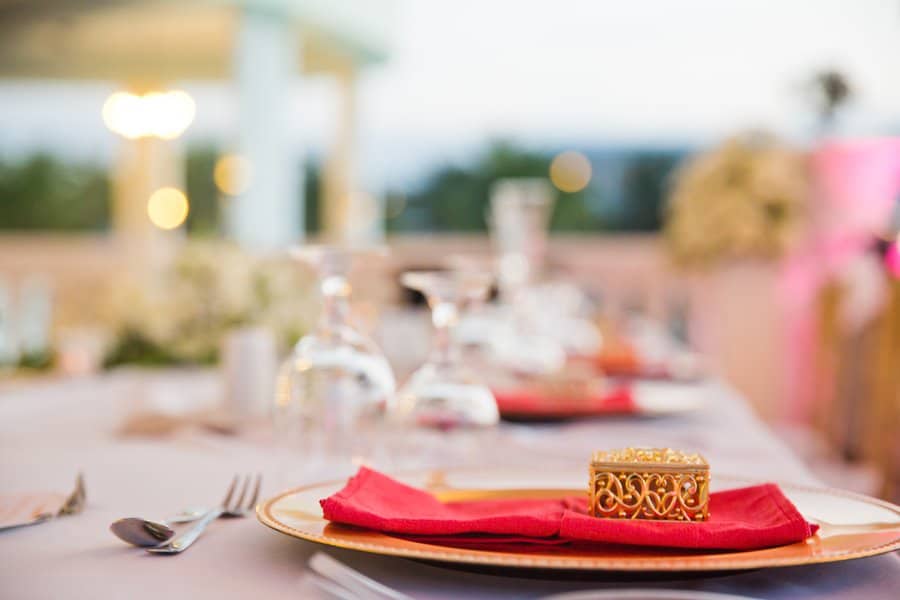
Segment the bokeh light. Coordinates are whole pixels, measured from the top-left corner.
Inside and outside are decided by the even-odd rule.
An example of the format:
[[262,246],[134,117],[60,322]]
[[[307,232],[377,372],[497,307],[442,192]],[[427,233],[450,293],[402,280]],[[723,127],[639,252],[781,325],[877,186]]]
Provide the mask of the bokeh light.
[[110,96],[104,104],[102,111],[102,116],[105,124],[112,131],[130,139],[140,137],[142,128],[141,123],[138,117],[141,111],[139,97],[125,92],[116,92]]
[[569,193],[577,192],[585,188],[590,182],[592,175],[592,168],[590,162],[586,156],[576,151],[566,151],[556,156],[550,164],[550,179],[554,186],[561,191]]
[[249,186],[251,174],[251,167],[249,161],[240,155],[232,154],[222,156],[218,159],[214,167],[213,178],[218,189],[224,194],[233,196],[243,193]]
[[180,136],[193,121],[196,111],[194,100],[185,92],[177,90],[162,92],[153,92],[143,95],[137,95],[126,92],[117,92],[111,95],[104,104],[102,114],[104,122],[110,130],[130,140],[144,137],[157,137],[163,139],[174,139]]
[[189,203],[184,193],[176,188],[166,187],[154,192],[149,198],[147,208],[148,215],[152,223],[159,228],[167,230],[175,229],[184,223],[189,213]]
[[194,101],[186,92],[176,90],[172,91],[149,93],[142,98],[147,121],[147,129],[150,134],[165,139],[174,139],[181,135],[193,121],[196,110]]

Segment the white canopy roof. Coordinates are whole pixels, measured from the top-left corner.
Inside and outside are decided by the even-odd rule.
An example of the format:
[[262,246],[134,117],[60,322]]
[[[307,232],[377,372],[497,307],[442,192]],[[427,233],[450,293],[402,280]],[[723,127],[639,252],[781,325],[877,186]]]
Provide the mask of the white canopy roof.
[[231,77],[238,18],[242,10],[261,11],[292,22],[302,40],[300,61],[305,71],[327,71],[343,68],[348,64],[362,64],[380,61],[386,57],[394,4],[390,0],[0,0],[0,76],[166,81],[182,79],[218,79]]

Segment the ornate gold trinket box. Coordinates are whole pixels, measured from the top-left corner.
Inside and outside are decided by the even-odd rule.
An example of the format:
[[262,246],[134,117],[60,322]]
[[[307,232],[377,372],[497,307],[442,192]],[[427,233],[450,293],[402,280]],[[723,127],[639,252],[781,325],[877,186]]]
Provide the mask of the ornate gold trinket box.
[[701,456],[667,448],[626,448],[617,450],[595,452],[591,460],[589,492],[590,496],[590,515],[607,518],[685,521],[703,521],[709,518],[708,506],[710,473],[708,462]]

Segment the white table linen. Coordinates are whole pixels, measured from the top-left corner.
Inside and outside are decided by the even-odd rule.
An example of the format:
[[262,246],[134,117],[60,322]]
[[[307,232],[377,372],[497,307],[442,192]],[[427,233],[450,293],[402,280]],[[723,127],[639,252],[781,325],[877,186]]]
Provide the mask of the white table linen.
[[[193,430],[165,439],[120,438],[114,432],[125,417],[138,408],[163,408],[174,411],[214,404],[222,394],[216,373],[203,371],[125,371],[76,380],[41,380],[0,386],[0,493],[42,490],[68,491],[79,469],[85,474],[89,503],[83,514],[0,534],[0,598],[71,598],[294,598],[309,597],[311,588],[302,584],[307,558],[320,547],[272,532],[253,519],[215,522],[193,548],[179,556],[156,556],[124,545],[108,532],[109,523],[122,516],[162,517],[181,508],[217,502],[234,472],[264,472],[264,496],[304,482],[281,465],[269,435],[261,427],[234,438]],[[682,575],[655,576],[607,573],[537,579],[471,571],[327,548],[336,558],[416,598],[532,598],[561,591],[601,588],[656,587],[728,592],[760,598],[895,598],[900,585],[900,558],[896,554],[836,564],[706,576]],[[595,448],[650,444],[695,449],[705,454],[715,471],[801,483],[818,483],[730,389],[717,385],[709,389],[704,410],[678,417],[647,419],[620,418],[534,426],[504,424],[484,463],[550,470],[562,465],[579,468]]]

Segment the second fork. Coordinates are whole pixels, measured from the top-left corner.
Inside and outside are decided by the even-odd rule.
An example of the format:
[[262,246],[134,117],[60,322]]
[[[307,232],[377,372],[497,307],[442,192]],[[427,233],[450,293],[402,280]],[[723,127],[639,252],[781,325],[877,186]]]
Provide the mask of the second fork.
[[[255,478],[249,475],[243,478],[236,475],[230,485],[225,497],[220,506],[207,512],[198,522],[183,533],[165,543],[154,547],[146,548],[147,552],[162,554],[177,554],[184,551],[193,544],[211,522],[221,517],[244,517],[254,508],[259,495],[261,484],[261,475],[257,474]],[[237,498],[233,500],[235,493],[241,480],[240,491]],[[249,492],[249,499],[245,502]]]

